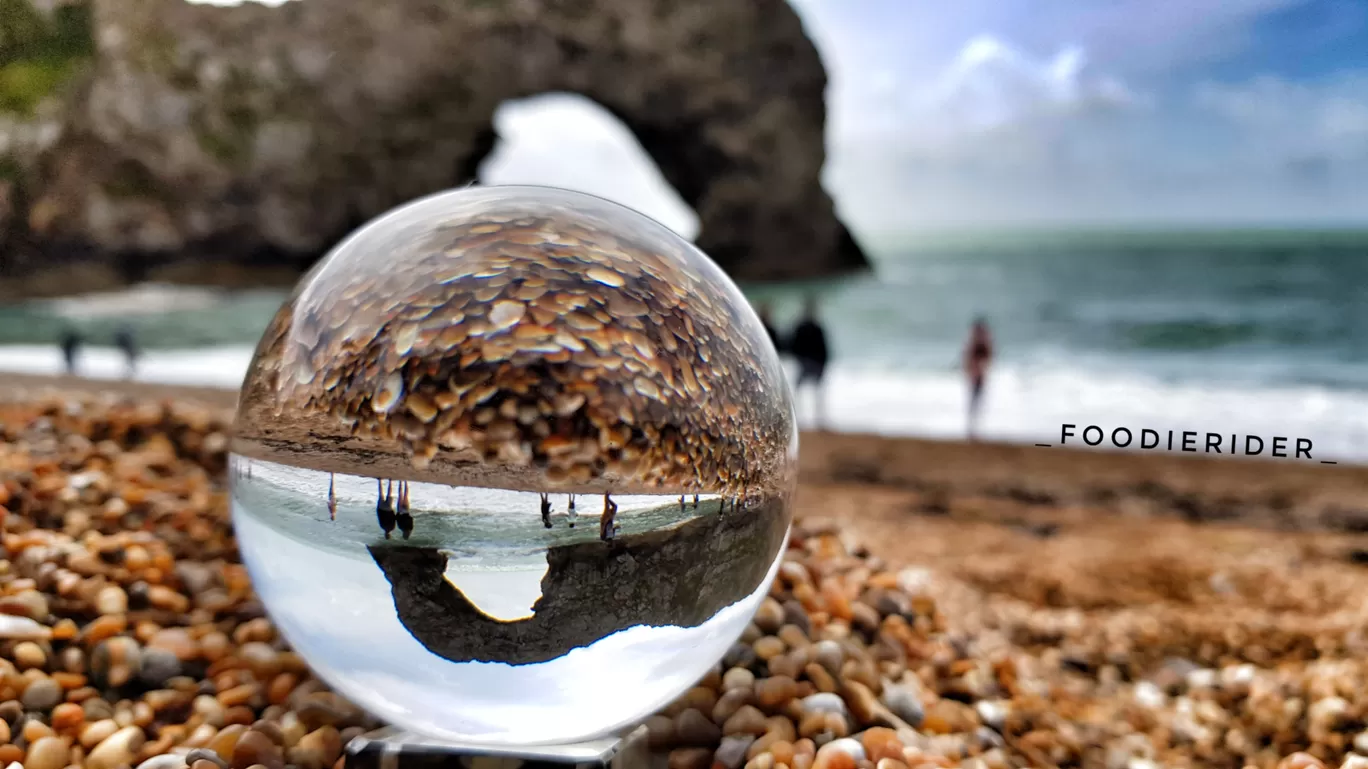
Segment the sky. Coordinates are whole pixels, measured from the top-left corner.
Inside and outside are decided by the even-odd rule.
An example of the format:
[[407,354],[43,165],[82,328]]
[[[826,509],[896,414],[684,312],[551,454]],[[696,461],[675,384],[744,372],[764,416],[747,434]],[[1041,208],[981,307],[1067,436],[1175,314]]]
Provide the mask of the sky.
[[[1368,226],[1368,0],[941,0],[792,0],[828,68],[828,155],[823,182],[844,218],[862,238],[893,238],[920,230],[1036,226]],[[535,182],[582,189],[634,206],[690,237],[698,222],[623,126],[592,102],[575,96],[549,95],[506,104],[495,119],[503,139],[481,171],[485,183]]]

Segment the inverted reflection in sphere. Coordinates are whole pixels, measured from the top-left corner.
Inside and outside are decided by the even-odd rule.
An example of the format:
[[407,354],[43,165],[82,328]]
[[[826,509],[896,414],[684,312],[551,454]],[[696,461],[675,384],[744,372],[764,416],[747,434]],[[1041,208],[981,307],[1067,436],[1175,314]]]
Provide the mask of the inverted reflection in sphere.
[[439,738],[495,744],[565,742],[605,735],[667,704],[706,672],[741,633],[774,576],[789,526],[797,441],[791,399],[774,348],[740,291],[704,254],[671,231],[634,211],[592,196],[545,187],[477,187],[427,197],[382,215],[341,243],[306,276],[269,325],[242,384],[232,469],[233,516],[244,558],[271,618],[315,670],[342,693],[391,723]]

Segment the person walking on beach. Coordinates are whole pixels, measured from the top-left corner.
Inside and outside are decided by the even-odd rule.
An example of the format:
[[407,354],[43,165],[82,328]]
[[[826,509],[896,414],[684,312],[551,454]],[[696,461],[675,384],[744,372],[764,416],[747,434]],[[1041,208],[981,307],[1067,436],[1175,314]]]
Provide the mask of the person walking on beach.
[[824,429],[825,423],[823,388],[823,380],[829,357],[829,351],[825,330],[817,318],[817,303],[815,297],[810,296],[805,300],[803,314],[790,336],[787,345],[787,350],[796,360],[799,366],[799,374],[794,386],[795,395],[807,384],[812,384],[815,395],[816,429]]
[[62,334],[59,344],[61,348],[67,375],[75,375],[77,359],[82,341],[80,334],[73,328],[67,328]]
[[139,354],[132,329],[126,325],[120,327],[115,334],[115,343],[124,355],[126,366],[125,378],[132,379],[136,371],[137,361]]
[[397,522],[394,502],[392,481],[382,486],[381,480],[377,478],[377,502],[376,506],[378,522],[387,540],[391,538],[391,534],[395,528]]
[[993,356],[993,345],[990,331],[984,318],[978,316],[973,322],[969,339],[965,349],[963,363],[969,386],[969,397],[967,427],[968,438],[972,441],[976,438],[978,413],[987,372]]

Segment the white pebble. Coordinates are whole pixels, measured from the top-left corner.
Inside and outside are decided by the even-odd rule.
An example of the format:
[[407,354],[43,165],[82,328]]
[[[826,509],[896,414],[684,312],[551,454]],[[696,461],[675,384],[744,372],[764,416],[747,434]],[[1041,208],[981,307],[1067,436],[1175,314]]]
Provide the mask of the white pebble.
[[51,638],[51,629],[30,618],[11,615],[0,615],[0,639],[23,641],[34,641],[47,640]]
[[1154,683],[1147,681],[1142,681],[1135,686],[1134,695],[1137,702],[1144,707],[1151,709],[1159,709],[1166,703],[1167,697],[1163,691]]
[[845,753],[857,761],[861,761],[865,759],[865,752],[863,746],[860,741],[849,737],[834,740],[825,745],[818,751],[818,755],[836,752]]
[[834,693],[821,692],[810,695],[801,700],[801,704],[805,713],[835,713],[843,716],[847,715],[847,708],[841,697]]

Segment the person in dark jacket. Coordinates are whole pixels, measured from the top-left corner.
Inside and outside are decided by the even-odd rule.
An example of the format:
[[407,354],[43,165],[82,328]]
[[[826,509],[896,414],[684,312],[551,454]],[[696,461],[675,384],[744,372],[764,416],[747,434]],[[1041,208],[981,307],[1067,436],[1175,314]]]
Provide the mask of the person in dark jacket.
[[83,340],[78,331],[73,328],[67,328],[62,334],[59,344],[61,348],[64,360],[66,373],[73,376],[76,372],[76,366],[80,348]]
[[125,378],[133,378],[135,373],[139,354],[133,330],[127,326],[121,326],[115,333],[115,343],[124,355],[126,366]]
[[815,297],[809,296],[805,301],[803,315],[792,331],[786,346],[788,351],[798,363],[799,371],[794,387],[795,394],[801,391],[805,384],[811,384],[815,393],[816,402],[815,411],[817,429],[824,429],[825,421],[823,390],[825,370],[829,360],[829,348],[824,328],[817,318],[817,303]]

